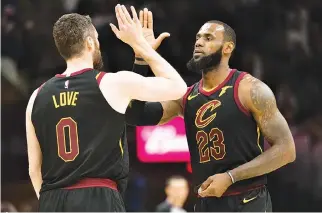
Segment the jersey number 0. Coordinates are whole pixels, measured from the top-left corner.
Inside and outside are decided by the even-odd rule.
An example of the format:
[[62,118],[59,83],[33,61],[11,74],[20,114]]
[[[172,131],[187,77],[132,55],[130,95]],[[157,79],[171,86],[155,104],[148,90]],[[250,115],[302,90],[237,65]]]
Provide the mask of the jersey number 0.
[[[73,161],[77,157],[79,153],[79,149],[77,123],[70,117],[66,117],[68,118],[63,118],[57,123],[56,127],[56,131],[58,150],[58,156],[63,160],[66,162]],[[67,150],[67,143],[69,143],[69,150]],[[64,133],[68,131],[68,134]],[[68,137],[65,136],[67,135]]]

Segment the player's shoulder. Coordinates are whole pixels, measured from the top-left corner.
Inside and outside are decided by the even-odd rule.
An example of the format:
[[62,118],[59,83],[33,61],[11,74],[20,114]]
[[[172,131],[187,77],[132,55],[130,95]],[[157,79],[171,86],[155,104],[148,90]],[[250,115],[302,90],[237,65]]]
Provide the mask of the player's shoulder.
[[257,78],[249,74],[246,74],[240,82],[239,93],[240,98],[244,100],[245,100],[246,105],[250,108],[254,108],[254,106],[258,109],[265,105],[269,102],[275,102],[275,98],[274,94],[267,84],[264,83],[264,82]]
[[146,78],[144,77],[131,71],[119,71],[115,73],[109,73],[103,77],[102,82],[101,84],[109,87],[126,88],[132,88],[134,83],[137,87],[138,83],[142,82],[142,78]]
[[123,81],[132,80],[127,78],[129,77],[133,77],[131,76],[139,75],[129,71],[117,71],[119,72],[112,73],[108,73],[108,75],[104,75],[104,81],[111,81],[115,82],[119,81]]
[[[126,94],[134,88],[134,83],[132,82],[138,82],[136,74],[137,76],[142,77],[135,73],[128,71],[119,71],[115,73],[108,73],[103,76],[99,82],[99,87],[104,96],[109,96],[106,94],[110,94],[113,93],[114,95],[119,94],[117,95]],[[138,85],[138,84],[139,83],[135,84]]]
[[245,92],[256,91],[260,92],[261,91],[271,91],[271,90],[264,82],[248,73],[246,73],[242,78],[240,81],[240,87],[239,85],[240,90]]

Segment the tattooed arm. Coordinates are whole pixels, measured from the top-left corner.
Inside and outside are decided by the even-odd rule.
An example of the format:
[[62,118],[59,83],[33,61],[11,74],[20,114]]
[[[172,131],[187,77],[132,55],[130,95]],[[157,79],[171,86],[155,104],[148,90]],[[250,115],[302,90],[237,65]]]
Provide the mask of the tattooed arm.
[[239,91],[238,94],[243,105],[247,109],[251,112],[267,141],[270,143],[271,147],[251,161],[231,170],[231,173],[235,181],[238,181],[269,173],[285,165],[294,161],[296,157],[295,147],[292,135],[288,125],[285,119],[277,108],[276,101],[273,93],[268,86],[259,80],[247,74],[240,83]]

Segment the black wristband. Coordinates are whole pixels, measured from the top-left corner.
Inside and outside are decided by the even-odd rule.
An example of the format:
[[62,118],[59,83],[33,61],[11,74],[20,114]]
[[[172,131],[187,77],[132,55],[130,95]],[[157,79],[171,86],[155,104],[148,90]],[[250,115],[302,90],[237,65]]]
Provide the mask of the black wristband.
[[132,100],[130,105],[127,109],[125,115],[127,124],[129,124],[135,126],[146,126],[157,125],[160,121],[162,119],[163,113],[163,108],[160,102],[148,102],[136,100]]
[[145,61],[143,58],[135,57],[135,60],[143,62],[144,61]]

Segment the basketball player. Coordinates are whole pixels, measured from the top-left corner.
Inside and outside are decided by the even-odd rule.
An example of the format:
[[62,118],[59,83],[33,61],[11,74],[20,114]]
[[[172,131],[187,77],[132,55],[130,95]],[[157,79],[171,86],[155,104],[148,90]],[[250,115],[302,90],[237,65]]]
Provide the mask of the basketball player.
[[[236,46],[236,38],[234,30],[226,24],[219,21],[209,21],[202,26],[196,36],[195,48],[193,53],[193,57],[188,63],[189,70],[202,73],[202,79],[190,87],[184,96],[177,100],[161,102],[151,102],[133,101],[126,114],[128,123],[136,125],[150,125],[163,124],[178,116],[183,116],[190,153],[193,173],[194,185],[200,198],[195,207],[195,211],[259,211],[272,211],[271,199],[266,187],[266,174],[271,172],[295,160],[295,148],[293,139],[287,123],[277,108],[274,95],[267,85],[247,73],[229,68],[229,60]],[[147,19],[143,21],[148,24],[143,26],[146,34],[153,34],[152,13],[148,12]],[[148,68],[140,59],[141,65],[134,65],[134,72],[145,73]],[[268,150],[263,151],[264,136],[271,146]],[[148,41],[153,44],[153,37]]]
[[176,176],[172,176],[166,180],[165,192],[166,194],[166,199],[156,207],[156,212],[186,212],[186,211],[183,207],[189,194],[189,187],[188,182],[184,177],[175,175]]
[[89,17],[76,14],[63,15],[55,24],[53,30],[53,35],[57,49],[67,64],[67,68],[63,74],[59,74],[47,81],[39,88],[33,92],[26,110],[26,124],[29,162],[29,172],[35,191],[40,200],[39,211],[103,211],[107,212],[126,211],[120,194],[124,191],[129,170],[127,145],[124,140],[125,117],[124,113],[131,99],[152,101],[177,99],[183,95],[187,89],[186,84],[174,68],[152,49],[143,37],[141,25],[134,8],[132,7],[133,20],[124,6],[116,5],[116,14],[119,30],[116,26],[111,25],[113,31],[119,39],[131,46],[150,66],[157,77],[147,78],[128,71],[107,74],[98,71],[102,66],[102,60],[99,47],[98,35]]

